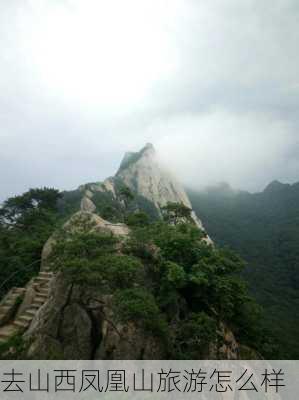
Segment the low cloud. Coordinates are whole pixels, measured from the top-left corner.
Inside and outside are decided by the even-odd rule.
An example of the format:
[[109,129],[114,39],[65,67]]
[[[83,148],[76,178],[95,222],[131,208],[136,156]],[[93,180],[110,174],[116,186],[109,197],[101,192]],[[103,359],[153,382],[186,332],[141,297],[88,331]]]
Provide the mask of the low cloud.
[[37,2],[30,0],[12,0],[0,3],[0,172],[0,200],[33,187],[46,185],[70,190],[85,182],[100,180],[115,173],[124,151],[140,149],[147,142],[153,142],[168,166],[172,168],[186,185],[198,188],[225,180],[235,187],[253,191],[260,190],[274,178],[289,182],[298,181],[299,159],[298,127],[299,91],[299,30],[298,26],[299,4],[294,0],[263,1],[253,0],[218,0],[211,2],[176,0],[151,0],[128,0],[121,10],[117,7],[118,1],[104,2],[93,0],[74,0]]
[[219,109],[203,115],[197,115],[187,114],[163,121],[150,128],[158,136],[157,141],[161,156],[167,166],[175,171],[185,184],[194,188],[198,188],[224,181],[228,182],[236,188],[254,191],[263,189],[271,180],[278,179],[285,181],[293,181],[298,179],[298,154],[299,144],[298,140],[287,122],[282,120],[271,120],[263,115],[250,113],[244,114],[234,114]]

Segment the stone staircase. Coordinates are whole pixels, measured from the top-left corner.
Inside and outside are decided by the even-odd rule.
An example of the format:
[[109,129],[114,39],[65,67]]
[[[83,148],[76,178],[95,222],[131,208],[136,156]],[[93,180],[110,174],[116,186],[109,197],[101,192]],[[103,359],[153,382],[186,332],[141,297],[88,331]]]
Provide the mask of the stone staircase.
[[[14,288],[5,298],[1,304],[0,302],[0,318],[10,311],[11,308],[15,307],[16,301],[18,297],[22,296],[23,300],[19,307],[20,312],[17,312],[15,318],[4,325],[5,326],[0,327],[0,343],[6,342],[11,337],[17,334],[21,334],[28,328],[37,312],[46,301],[48,300],[49,296],[50,283],[54,275],[52,272],[45,271],[41,271],[38,276],[34,278],[26,288]],[[26,300],[26,294],[29,289],[35,294],[30,301]]]
[[14,312],[14,310],[17,306],[18,299],[22,299],[26,290],[25,288],[12,288],[9,292],[5,297],[0,305],[0,324],[3,325],[6,321],[10,319],[10,315]]

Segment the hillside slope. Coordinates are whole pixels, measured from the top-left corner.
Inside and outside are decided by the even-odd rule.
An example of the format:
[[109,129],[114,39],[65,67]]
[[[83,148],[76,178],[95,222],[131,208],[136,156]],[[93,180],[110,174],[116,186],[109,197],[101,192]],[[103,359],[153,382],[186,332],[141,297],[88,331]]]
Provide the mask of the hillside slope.
[[257,299],[265,308],[265,322],[275,336],[282,358],[299,358],[299,347],[298,343],[299,331],[299,183],[291,185],[273,181],[263,192],[254,194],[234,191],[227,185],[221,185],[199,193],[189,190],[188,193],[195,211],[200,215],[210,235],[217,244],[232,248],[240,254],[249,264],[245,271],[245,276],[251,291]]

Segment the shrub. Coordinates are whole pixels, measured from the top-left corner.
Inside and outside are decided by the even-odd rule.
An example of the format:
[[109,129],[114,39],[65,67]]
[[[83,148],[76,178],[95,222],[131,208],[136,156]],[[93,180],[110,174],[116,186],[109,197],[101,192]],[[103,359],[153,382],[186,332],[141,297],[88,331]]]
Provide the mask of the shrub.
[[134,288],[132,289],[126,289],[117,291],[114,298],[114,310],[120,321],[125,322],[133,321],[149,332],[157,334],[164,334],[166,329],[166,323],[152,294],[144,288]]
[[175,343],[175,354],[178,358],[189,359],[197,359],[204,358],[209,352],[209,344],[213,343],[217,336],[217,325],[214,319],[209,316],[206,313],[203,312],[199,313],[192,313],[187,320],[182,321],[179,327],[179,331]]

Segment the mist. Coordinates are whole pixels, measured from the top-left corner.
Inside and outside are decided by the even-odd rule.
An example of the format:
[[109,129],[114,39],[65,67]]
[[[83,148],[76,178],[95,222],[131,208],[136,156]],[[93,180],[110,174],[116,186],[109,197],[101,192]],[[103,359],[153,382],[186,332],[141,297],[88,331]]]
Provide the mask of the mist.
[[265,1],[249,0],[225,0],[209,2],[178,0],[165,1],[127,0],[120,5],[118,1],[71,0],[59,1],[11,0],[0,4],[0,200],[21,193],[31,187],[49,186],[67,190],[74,189],[83,183],[102,180],[115,173],[125,151],[137,151],[147,142],[152,142],[163,160],[185,185],[197,189],[225,180],[235,188],[252,191],[262,190],[270,181],[295,182],[299,180],[299,138],[298,134],[299,84],[299,23],[299,2],[292,0]]

